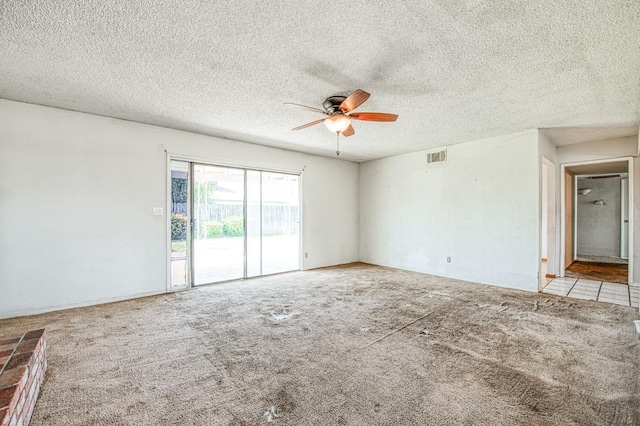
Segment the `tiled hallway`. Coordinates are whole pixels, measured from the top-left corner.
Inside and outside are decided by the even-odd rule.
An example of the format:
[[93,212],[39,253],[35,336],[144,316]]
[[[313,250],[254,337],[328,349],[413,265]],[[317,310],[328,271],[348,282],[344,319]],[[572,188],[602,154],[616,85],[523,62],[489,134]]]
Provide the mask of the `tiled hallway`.
[[589,279],[564,277],[565,278],[555,278],[548,283],[541,291],[545,293],[579,299],[610,303],[627,306],[639,307],[640,289],[638,286],[599,281]]

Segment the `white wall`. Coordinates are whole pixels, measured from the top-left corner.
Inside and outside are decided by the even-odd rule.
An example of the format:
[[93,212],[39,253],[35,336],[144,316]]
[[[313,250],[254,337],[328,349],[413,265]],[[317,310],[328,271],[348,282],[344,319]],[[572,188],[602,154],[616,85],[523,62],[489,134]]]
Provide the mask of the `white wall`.
[[558,156],[558,164],[593,161],[600,160],[624,157],[638,156],[638,139],[635,135],[630,137],[599,141],[588,142],[577,144],[561,146],[557,148]]
[[[632,185],[631,192],[634,200],[630,200],[632,208],[631,227],[632,231],[631,233],[633,238],[630,242],[630,246],[633,247],[633,257],[629,261],[631,266],[633,271],[640,271],[640,238],[635,236],[640,236],[640,162],[640,158],[634,158],[632,162],[633,166],[633,176],[630,175],[630,185]],[[640,273],[636,273],[634,272],[632,276],[632,283],[636,285],[640,285]]]
[[543,131],[538,131],[538,135],[540,147],[540,154],[541,158],[545,158],[552,163],[558,165],[558,149],[555,144],[551,141]]
[[302,192],[303,250],[309,257],[303,260],[303,269],[358,261],[358,164],[102,117],[8,101],[0,99],[0,318],[164,292],[167,286],[166,217],[153,216],[153,207],[167,207],[166,174],[167,151],[209,162],[287,171],[302,170]]
[[541,226],[541,259],[547,259],[548,249],[548,215],[547,213],[549,209],[548,202],[548,198],[549,172],[548,168],[553,166],[542,164],[541,177]]
[[538,131],[531,131],[449,146],[447,163],[426,166],[426,151],[396,156],[360,164],[360,259],[366,262],[500,286],[538,291],[539,235],[540,171]]
[[557,275],[558,265],[559,239],[556,230],[560,229],[559,200],[559,192],[557,189],[557,184],[559,172],[557,146],[541,131],[538,132],[540,154],[541,174],[541,257],[547,258],[546,273],[552,275]]

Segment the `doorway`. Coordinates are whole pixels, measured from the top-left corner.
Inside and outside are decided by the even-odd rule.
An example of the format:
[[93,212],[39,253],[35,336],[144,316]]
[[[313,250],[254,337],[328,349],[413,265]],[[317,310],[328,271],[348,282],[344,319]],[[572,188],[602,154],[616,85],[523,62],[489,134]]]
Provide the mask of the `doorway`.
[[177,290],[191,287],[295,270],[300,270],[300,175],[294,174],[221,166],[183,161],[171,160],[171,243],[170,247],[171,259],[170,290]]
[[632,255],[633,240],[630,208],[633,191],[630,177],[632,173],[631,158],[568,164],[561,166],[561,215],[560,250],[558,276],[543,288],[543,292],[584,299],[633,306],[637,306],[636,287],[631,286],[633,275],[633,265],[627,261]]
[[[631,180],[632,169],[629,158],[613,160],[568,164],[562,166],[563,183],[562,188],[562,232],[561,250],[564,256],[564,262],[559,271],[564,275],[571,264],[578,261],[626,264],[631,253],[633,236],[630,232],[630,200],[632,192]],[[631,282],[633,272],[630,268],[626,282]]]

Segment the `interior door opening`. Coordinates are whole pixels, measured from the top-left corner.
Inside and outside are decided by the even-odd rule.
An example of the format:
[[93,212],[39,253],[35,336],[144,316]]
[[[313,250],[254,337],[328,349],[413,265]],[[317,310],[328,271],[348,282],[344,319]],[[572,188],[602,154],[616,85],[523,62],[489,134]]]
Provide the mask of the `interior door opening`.
[[633,257],[633,214],[633,158],[628,158],[567,164],[561,165],[560,184],[561,193],[560,236],[559,276],[543,287],[542,292],[573,298],[638,307],[638,287],[633,284],[634,268],[629,259]]
[[629,180],[631,172],[629,159],[614,160],[565,165],[564,172],[563,227],[565,231],[562,243],[564,260],[561,271],[565,277],[589,279],[624,284],[631,283],[633,271],[628,261],[632,237],[629,224],[631,190]]

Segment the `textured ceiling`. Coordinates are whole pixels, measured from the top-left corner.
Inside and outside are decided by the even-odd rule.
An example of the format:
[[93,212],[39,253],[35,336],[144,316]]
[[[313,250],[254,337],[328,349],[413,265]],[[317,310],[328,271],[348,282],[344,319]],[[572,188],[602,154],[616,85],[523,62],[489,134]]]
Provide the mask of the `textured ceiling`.
[[603,138],[618,136],[620,127],[638,130],[640,95],[640,0],[529,1],[447,0],[380,2],[360,1],[279,1],[109,0],[59,1],[1,0],[0,7],[0,97],[329,156],[335,156],[335,136],[321,125],[294,132],[289,129],[318,118],[313,112],[282,105],[286,101],[318,106],[330,95],[347,94],[359,87],[373,94],[360,110],[391,112],[400,116],[396,123],[355,122],[355,135],[341,141],[341,158],[360,161],[534,128],[564,128],[564,136],[551,138],[559,144],[591,137],[585,128],[597,128]]
[[570,145],[576,143],[597,141],[628,137],[637,135],[639,129],[637,125],[621,125],[613,127],[561,127],[542,129],[543,132],[558,146]]

